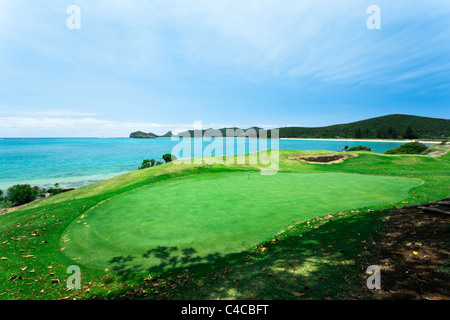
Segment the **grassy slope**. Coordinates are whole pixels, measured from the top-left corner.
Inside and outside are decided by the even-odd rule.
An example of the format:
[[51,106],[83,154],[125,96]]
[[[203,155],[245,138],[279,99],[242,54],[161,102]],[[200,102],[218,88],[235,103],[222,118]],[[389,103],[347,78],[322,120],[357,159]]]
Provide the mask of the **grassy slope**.
[[[168,179],[213,172],[258,170],[256,165],[182,165],[169,164],[162,166],[135,172],[37,202],[19,211],[0,217],[0,253],[5,259],[0,261],[0,299],[55,299],[63,297],[88,297],[120,294],[136,288],[145,297],[145,291],[153,292],[151,298],[163,294],[154,288],[142,288],[142,279],[130,279],[122,281],[132,270],[124,270],[118,273],[104,270],[83,270],[83,289],[69,292],[65,289],[66,267],[77,262],[69,259],[60,249],[61,235],[68,225],[89,209],[109,198],[136,188]],[[327,224],[312,230],[306,223],[297,225],[279,236],[281,240],[275,243],[272,251],[250,251],[225,257],[215,264],[192,268],[192,276],[178,275],[175,271],[165,276],[164,281],[170,284],[176,281],[178,289],[165,290],[169,297],[180,298],[246,298],[298,298],[290,291],[299,292],[299,286],[307,291],[304,298],[319,298],[329,295],[336,297],[340,290],[354,282],[359,266],[355,259],[356,253],[366,250],[361,242],[369,239],[379,227],[380,215],[374,214],[341,214],[331,230]],[[426,182],[422,185],[414,188],[406,199],[397,205],[437,200],[448,196],[450,155],[437,159],[424,156],[387,155],[359,152],[360,156],[335,165],[311,165],[288,159],[290,155],[301,151],[280,151],[280,171],[293,172],[343,172],[376,175],[387,175],[420,178]],[[229,270],[224,278],[215,276],[211,283],[210,272],[223,274],[224,270]],[[323,279],[324,275],[339,283],[332,286]],[[353,243],[348,237],[353,234],[360,238]],[[329,289],[324,290],[323,283],[328,283]],[[310,224],[324,224],[322,220]],[[287,272],[287,266],[296,270]],[[384,206],[377,206],[374,210],[380,210]],[[276,287],[285,288],[276,292]],[[252,283],[259,287],[249,287]],[[334,231],[333,237],[328,236]]]
[[103,203],[72,223],[64,234],[62,246],[70,257],[80,257],[78,263],[92,267],[120,269],[131,268],[153,273],[172,268],[207,262],[226,254],[250,249],[290,226],[293,221],[302,221],[320,216],[332,211],[344,210],[349,208],[387,203],[403,199],[411,188],[424,183],[419,179],[374,176],[343,173],[283,173],[267,176],[254,172],[227,172],[201,175],[163,182],[147,187],[139,188],[113,198]]

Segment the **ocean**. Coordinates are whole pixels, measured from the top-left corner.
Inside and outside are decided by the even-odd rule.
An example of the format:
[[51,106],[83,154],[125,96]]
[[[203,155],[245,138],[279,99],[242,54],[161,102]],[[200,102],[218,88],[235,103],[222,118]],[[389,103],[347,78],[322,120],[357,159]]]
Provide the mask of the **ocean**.
[[[84,186],[135,170],[139,167],[144,159],[162,160],[162,154],[170,153],[179,142],[168,138],[144,139],[116,138],[0,138],[0,189],[5,190],[15,184],[29,184],[47,188],[58,182],[62,188],[75,188]],[[350,147],[363,144],[371,148],[373,152],[383,153],[387,150],[395,148],[404,143],[397,142],[314,140],[286,140],[280,139],[278,142],[280,150],[288,149],[299,150],[324,150],[337,151],[346,145]],[[222,143],[224,148],[222,152],[216,150],[216,155],[248,153],[250,151],[257,151],[253,147],[256,139],[239,139],[240,141],[245,140],[245,149],[239,148],[238,139],[235,139],[234,148],[228,148],[224,137]],[[211,149],[211,142],[192,138],[190,142],[192,146],[192,156],[194,145],[201,146],[202,150]],[[271,139],[267,140],[258,140],[257,150],[263,150],[271,147]]]

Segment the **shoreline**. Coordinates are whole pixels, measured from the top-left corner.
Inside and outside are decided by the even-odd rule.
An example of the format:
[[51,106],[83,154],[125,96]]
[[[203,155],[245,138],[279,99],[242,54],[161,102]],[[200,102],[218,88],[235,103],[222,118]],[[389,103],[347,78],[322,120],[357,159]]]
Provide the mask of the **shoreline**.
[[100,173],[92,175],[64,177],[37,178],[27,179],[22,179],[18,182],[0,182],[0,189],[5,191],[10,187],[17,184],[29,184],[33,186],[35,185],[47,189],[53,187],[55,183],[58,183],[61,188],[66,189],[72,188],[77,189],[96,183],[113,178],[120,175],[128,173],[133,172],[133,170],[121,170],[121,171],[105,173]]
[[[115,177],[124,174],[134,171],[135,170],[120,170],[116,172],[108,172],[83,175],[56,177],[35,177],[27,179],[23,178],[17,179],[20,181],[0,181],[0,190],[6,190],[13,185],[21,183],[27,183],[32,185],[36,185],[40,187],[48,188],[52,187],[55,183],[59,183],[60,187],[65,188],[76,188],[76,189]],[[404,143],[418,140],[404,140],[380,139],[352,139],[314,138],[279,138],[279,140],[290,141],[288,140],[297,141],[323,141],[346,142],[358,142],[362,143],[367,142],[380,143],[384,142],[389,143]],[[419,140],[422,143],[433,145],[437,145],[441,142],[426,140]]]
[[279,140],[295,140],[316,141],[340,141],[345,142],[343,141],[370,142],[392,142],[405,143],[417,141],[421,143],[438,144],[442,143],[437,141],[423,140],[415,140],[417,139],[409,140],[403,140],[381,139],[347,139],[341,138],[337,139],[327,138],[279,138]]

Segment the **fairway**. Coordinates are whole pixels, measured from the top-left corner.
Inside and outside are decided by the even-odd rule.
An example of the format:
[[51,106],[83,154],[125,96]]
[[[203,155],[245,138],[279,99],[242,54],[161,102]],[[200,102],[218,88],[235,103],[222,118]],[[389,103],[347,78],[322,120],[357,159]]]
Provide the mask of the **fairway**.
[[280,173],[270,176],[244,172],[202,174],[165,181],[146,186],[115,196],[86,212],[66,229],[61,240],[62,251],[79,264],[102,269],[116,270],[124,273],[137,271],[158,272],[176,267],[182,267],[197,263],[213,261],[220,257],[252,248],[293,224],[293,221],[300,221],[333,212],[394,202],[404,199],[410,189],[423,183],[420,179],[340,173]]

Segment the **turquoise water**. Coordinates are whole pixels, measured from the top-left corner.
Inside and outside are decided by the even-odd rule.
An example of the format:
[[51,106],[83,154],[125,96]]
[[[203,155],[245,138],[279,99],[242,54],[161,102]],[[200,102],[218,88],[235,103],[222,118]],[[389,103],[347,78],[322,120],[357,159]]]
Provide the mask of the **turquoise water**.
[[[117,175],[136,170],[144,159],[160,159],[164,153],[172,153],[173,148],[179,143],[168,138],[146,139],[112,138],[5,138],[0,140],[0,189],[5,190],[15,184],[27,183],[44,187],[48,187],[56,183],[65,188],[74,188],[83,186],[107,179]],[[336,151],[346,145],[351,146],[363,144],[371,148],[375,152],[383,153],[387,150],[395,148],[403,143],[397,142],[327,141],[302,140],[279,140],[279,149],[310,150],[327,150]],[[234,148],[226,148],[227,142],[224,138],[223,143],[224,148],[223,152],[217,152],[217,155],[243,153],[256,150],[249,147],[249,139],[245,139],[245,152],[237,151],[238,142],[234,143]],[[262,150],[270,148],[270,140],[258,140],[257,150]],[[202,141],[198,139],[190,139],[192,147],[191,157],[194,153],[194,144]],[[204,150],[212,143],[204,140],[200,147]],[[253,138],[251,144],[256,143]]]

